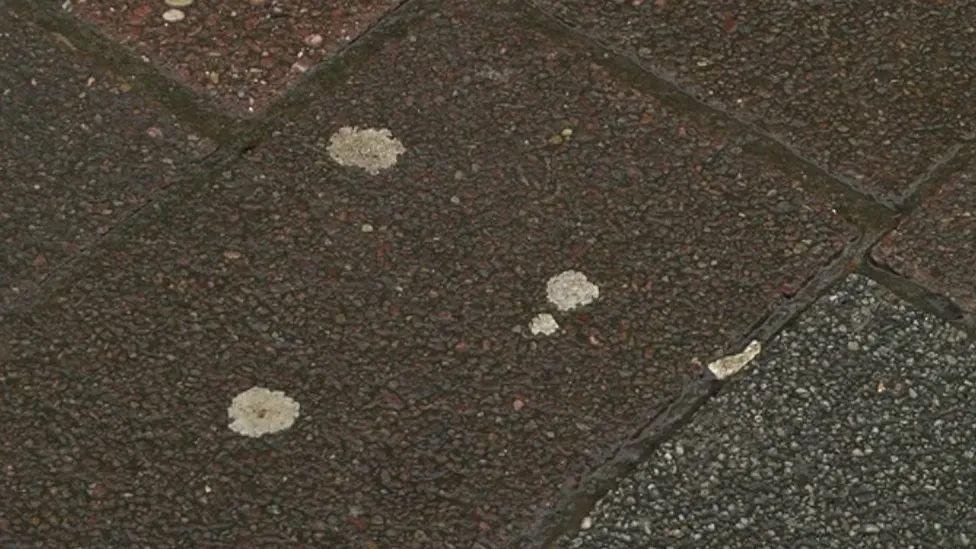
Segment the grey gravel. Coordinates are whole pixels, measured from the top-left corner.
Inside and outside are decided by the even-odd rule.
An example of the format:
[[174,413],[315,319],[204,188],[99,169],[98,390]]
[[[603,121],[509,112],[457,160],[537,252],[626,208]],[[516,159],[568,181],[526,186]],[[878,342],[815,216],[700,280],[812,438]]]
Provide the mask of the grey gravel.
[[777,337],[743,376],[732,381],[689,424],[598,503],[587,519],[591,527],[559,542],[561,547],[606,549],[640,547],[964,547],[976,538],[976,445],[972,427],[976,422],[976,347],[971,337],[935,318],[918,313],[872,281],[852,275],[837,291],[820,299],[795,325]]

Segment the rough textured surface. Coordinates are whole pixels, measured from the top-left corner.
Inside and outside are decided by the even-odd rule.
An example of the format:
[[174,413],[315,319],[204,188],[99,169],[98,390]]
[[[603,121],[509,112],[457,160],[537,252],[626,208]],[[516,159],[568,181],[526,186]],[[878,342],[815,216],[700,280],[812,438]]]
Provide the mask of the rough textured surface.
[[181,10],[186,16],[180,21],[168,24],[162,17],[167,8],[163,3],[144,0],[73,0],[69,4],[76,13],[98,24],[109,34],[174,71],[195,87],[210,91],[226,105],[244,112],[256,112],[300,75],[356,37],[385,13],[398,5],[401,0],[350,0],[323,2],[315,0],[267,0],[199,1]]
[[873,251],[874,258],[894,270],[919,282],[933,290],[947,295],[971,313],[976,313],[976,161],[971,161],[965,169],[952,175],[945,181],[939,181],[940,187],[937,194],[926,201],[894,231],[887,236]]
[[976,95],[971,60],[976,57],[976,3],[963,1],[937,2],[861,2],[852,0],[821,2],[762,2],[739,0],[718,4],[711,0],[649,0],[625,1],[585,0],[536,0],[537,4],[638,56],[641,62],[665,74],[703,98],[780,135],[830,169],[851,179],[880,198],[895,199],[959,138],[973,138]]
[[[807,192],[803,179],[745,151],[746,140],[679,112],[617,81],[597,64],[600,55],[561,46],[522,27],[494,6],[464,2],[415,22],[403,38],[393,38],[345,82],[318,91],[321,97],[192,198],[174,193],[107,238],[37,309],[6,320],[0,346],[6,406],[0,407],[0,424],[11,426],[4,440],[4,493],[13,495],[1,513],[11,540],[41,539],[78,545],[151,545],[157,541],[198,544],[435,547],[497,545],[526,526],[535,513],[681,386],[727,348],[838,250],[852,234],[825,201]],[[227,430],[227,402],[242,389],[254,385],[274,387],[301,403],[302,418],[286,431],[254,440]],[[407,148],[395,166],[374,175],[333,162],[327,151],[330,135],[343,126],[390,128]],[[557,313],[546,302],[546,281],[566,269],[580,270],[601,288],[599,299],[580,309]],[[547,308],[561,324],[558,338],[531,337],[526,321]]]
[[976,542],[976,453],[971,429],[976,420],[976,345],[966,335],[936,319],[915,312],[887,291],[860,277],[852,278],[805,313],[798,324],[774,339],[746,375],[735,380],[697,414],[693,421],[603,499],[585,523],[590,528],[560,542],[561,547],[604,549],[640,547],[961,547]]
[[190,133],[155,103],[131,91],[125,75],[109,73],[83,57],[66,42],[44,32],[0,7],[0,206],[0,311],[6,301],[24,293],[72,254],[108,230],[144,201],[151,191],[172,184],[178,172],[210,150],[212,144]]

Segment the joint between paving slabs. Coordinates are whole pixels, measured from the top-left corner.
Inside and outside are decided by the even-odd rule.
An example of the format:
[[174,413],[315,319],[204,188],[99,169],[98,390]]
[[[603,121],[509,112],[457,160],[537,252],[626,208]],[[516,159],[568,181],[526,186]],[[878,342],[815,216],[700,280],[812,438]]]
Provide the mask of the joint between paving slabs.
[[976,337],[976,315],[966,312],[949,297],[939,292],[935,291],[912,279],[906,277],[875,261],[868,255],[860,265],[857,272],[882,286],[904,301],[921,311],[939,318],[951,325]]
[[423,17],[443,4],[444,0],[402,0],[399,4],[376,21],[327,59],[311,68],[295,83],[284,91],[250,121],[254,123],[241,132],[239,153],[243,156],[252,151],[272,135],[280,120],[295,116],[323,93],[341,85],[350,72],[364,62],[390,40],[404,36],[412,22]]
[[[562,497],[552,509],[543,514],[518,542],[530,547],[551,547],[561,537],[578,531],[582,522],[602,497],[616,486],[617,480],[631,473],[638,464],[648,459],[659,446],[692,420],[695,413],[720,391],[729,380],[719,380],[706,369],[701,377],[686,385],[679,395],[654,411],[651,417],[630,438],[626,439],[606,461],[585,474],[576,488]],[[808,279],[793,299],[781,304],[747,330],[747,335],[739,340],[733,352],[739,352],[752,340],[765,344],[798,319],[802,313],[853,272],[870,278],[920,310],[931,313],[970,333],[976,334],[976,316],[964,313],[948,299],[877,265],[870,259],[870,250],[897,224],[897,218],[889,217],[882,223],[868,228],[856,239],[848,244],[823,268]]]
[[948,149],[944,155],[938,159],[920,176],[914,181],[900,198],[897,207],[900,216],[908,216],[920,208],[926,199],[937,193],[948,177],[958,170],[964,167],[966,162],[972,159],[974,155],[974,147],[957,144]]
[[811,183],[811,190],[844,195],[846,214],[861,226],[877,223],[877,219],[897,214],[897,205],[864,189],[854,181],[832,172],[798,151],[793,145],[722,108],[705,102],[670,78],[660,75],[631,54],[620,50],[611,44],[531,2],[525,2],[523,23],[564,43],[574,43],[598,54],[599,62],[634,87],[651,94],[685,113],[705,118],[757,139],[759,143],[753,148],[768,160],[780,165],[794,168],[817,183]]
[[[229,155],[239,155],[263,142],[266,127],[282,115],[283,111],[300,109],[310,100],[309,87],[316,86],[317,74],[337,72],[337,77],[343,76],[358,63],[346,59],[352,53],[361,50],[364,43],[377,42],[370,38],[379,30],[396,25],[410,4],[433,4],[435,8],[443,0],[404,0],[271,101],[266,107],[252,116],[238,115],[224,108],[214,99],[188,85],[182,78],[106,35],[96,26],[70,14],[54,1],[10,0],[13,11],[50,34],[65,47],[89,57],[101,68],[114,73],[124,72],[137,86],[136,92],[145,93],[161,103],[164,108],[190,127],[216,143],[219,149],[226,149]],[[358,61],[365,56],[358,55]]]
[[958,144],[953,146],[910,185],[909,190],[900,198],[898,207],[899,213],[891,222],[890,226],[883,229],[883,233],[865,250],[858,264],[858,273],[874,281],[919,310],[929,313],[964,331],[976,335],[976,315],[966,312],[950,297],[908,277],[875,260],[871,253],[881,239],[896,229],[902,220],[918,213],[927,198],[931,197],[939,191],[951,175],[964,168],[974,157],[974,146]]
[[95,26],[67,12],[56,4],[34,0],[9,0],[11,9],[19,16],[31,22],[52,35],[63,47],[89,57],[98,67],[122,78],[133,87],[132,93],[142,93],[157,101],[168,111],[194,131],[215,142],[218,148],[223,148],[233,143],[240,128],[246,121],[230,115],[217,107],[210,98],[186,85],[182,79],[139,55],[106,35]]
[[[897,204],[886,203],[861,190],[856,184],[833,174],[796,152],[791,146],[727,112],[705,104],[670,81],[651,72],[636,61],[531,4],[528,25],[565,38],[575,35],[585,36],[590,49],[597,45],[615,59],[604,59],[612,69],[639,70],[656,95],[688,111],[722,119],[760,138],[765,155],[774,156],[818,180],[823,180],[869,209],[863,235],[846,246],[828,265],[808,279],[796,296],[750,328],[746,340],[769,341],[833,286],[853,271],[871,278],[913,304],[943,317],[957,313],[947,306],[933,306],[933,301],[942,297],[873,263],[869,251],[894,225],[896,212],[904,214],[917,208],[924,197],[937,190],[942,175],[952,170],[960,162],[962,147],[954,147],[925,174]],[[548,522],[542,521],[522,539],[530,546],[549,546],[561,535],[574,531],[593,506],[617,481],[690,420],[694,415],[725,383],[706,372],[663,406],[601,465],[583,477],[578,488],[551,511]],[[315,68],[254,118],[253,125],[243,125],[241,120],[222,114],[213,114],[232,129],[219,128],[217,141],[231,146],[188,178],[197,183],[259,145],[269,126],[283,114],[301,109],[312,99],[312,91],[337,85],[350,70],[385,41],[406,31],[409,22],[442,4],[442,0],[405,0],[330,59]],[[49,9],[25,8],[23,0],[12,0],[15,7],[40,14],[29,18],[47,31],[75,39],[84,50],[109,66],[121,57],[126,59],[119,64],[129,70],[134,63],[142,66],[135,76],[150,88],[165,81],[164,104],[185,115],[195,110],[200,117],[199,96],[168,75],[148,73],[157,70],[103,37],[93,37],[94,30],[80,28],[81,23]],[[36,294],[64,275],[88,251],[156,201],[158,193],[147,196],[146,200],[41,281]],[[950,319],[973,330],[972,314]]]
[[[552,509],[542,514],[531,528],[520,537],[512,547],[550,548],[561,537],[578,531],[582,520],[590,513],[601,498],[616,486],[617,480],[629,474],[641,463],[647,460],[660,444],[669,439],[692,420],[697,411],[722,389],[735,375],[725,379],[719,379],[703,366],[702,375],[686,385],[677,396],[652,411],[649,419],[637,428],[632,435],[619,444],[610,457],[583,475],[578,485],[561,496]],[[867,229],[857,238],[849,242],[823,267],[806,280],[796,295],[774,307],[772,311],[749,327],[730,352],[737,353],[748,347],[750,342],[756,341],[764,345],[799,318],[802,313],[852,273],[859,272],[861,262],[873,245],[880,240],[890,227],[878,226]]]
[[75,266],[104,241],[133,222],[141,213],[167,196],[171,189],[177,189],[183,194],[191,194],[238,159],[238,155],[214,155],[209,159],[186,169],[182,175],[166,186],[150,190],[141,202],[127,211],[114,223],[107,226],[106,230],[93,236],[88,242],[81,244],[78,250],[56,265],[37,281],[36,285],[6,304],[0,302],[0,316],[12,313],[22,313],[32,308],[59,282],[75,271]]
[[[66,48],[91,58],[98,66],[114,73],[120,66],[145,87],[145,91],[179,119],[217,143],[217,148],[186,168],[184,173],[168,186],[151,191],[140,204],[135,206],[104,232],[95,236],[74,254],[56,266],[25,293],[0,306],[0,314],[29,310],[61,280],[74,271],[75,265],[92,250],[111,235],[132,222],[145,210],[165,197],[171,187],[190,195],[212,175],[226,169],[259,146],[270,133],[268,129],[288,106],[293,110],[302,108],[311,98],[307,88],[322,85],[320,75],[324,75],[327,87],[340,83],[343,76],[389,38],[404,33],[405,24],[414,18],[402,16],[409,5],[420,5],[419,12],[439,6],[443,0],[405,0],[295,85],[255,117],[243,119],[215,111],[216,106],[207,98],[187,87],[177,78],[164,73],[156,66],[143,60],[83,21],[64,13],[57,5],[45,2],[36,5],[25,0],[12,0],[11,7],[18,15],[49,33]],[[210,120],[212,125],[200,127],[199,120]],[[289,102],[290,96],[298,97],[300,101]],[[351,55],[355,58],[351,61],[345,58]],[[379,33],[378,39],[369,39]]]
[[916,306],[971,332],[976,324],[976,315],[964,313],[948,298],[875,264],[870,255],[872,248],[887,234],[895,229],[900,221],[920,208],[925,199],[936,193],[948,177],[974,156],[974,146],[959,144],[952,146],[909,186],[905,193],[892,202],[867,191],[851,180],[833,173],[797,150],[790,144],[721,108],[704,102],[672,80],[656,73],[639,60],[534,3],[528,2],[526,24],[564,42],[572,40],[595,52],[602,53],[601,62],[607,69],[624,76],[629,83],[688,113],[701,115],[755,137],[751,149],[766,159],[809,176],[808,187],[814,193],[836,193],[844,198],[840,213],[862,232],[860,252],[852,261],[849,272],[860,272]]

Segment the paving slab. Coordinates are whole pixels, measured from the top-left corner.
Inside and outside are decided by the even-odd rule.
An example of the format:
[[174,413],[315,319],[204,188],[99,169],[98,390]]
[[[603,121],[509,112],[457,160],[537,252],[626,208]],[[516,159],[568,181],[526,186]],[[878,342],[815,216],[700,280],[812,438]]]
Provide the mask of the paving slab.
[[941,294],[949,297],[969,312],[976,313],[976,165],[971,159],[964,168],[947,176],[945,180],[935,182],[940,186],[935,195],[927,199],[872,251],[875,260]]
[[108,230],[144,202],[149,193],[173,183],[180,171],[213,150],[213,142],[196,135],[153,100],[135,92],[124,74],[114,74],[79,53],[65,38],[46,33],[4,8],[0,8],[0,128],[0,255],[0,306],[23,294],[70,256]]
[[769,3],[741,0],[728,2],[657,0],[614,1],[592,0],[535,0],[538,5],[640,59],[642,63],[704,99],[787,140],[802,153],[888,202],[896,202],[908,187],[960,139],[972,139],[975,91],[971,61],[976,55],[976,4],[969,2],[791,2]]
[[74,0],[70,5],[71,9],[85,19],[95,23],[111,36],[173,71],[194,87],[210,92],[226,106],[242,113],[257,112],[311,67],[334,54],[399,4],[402,0],[346,0],[337,2],[264,0],[173,2],[137,0]]
[[[0,513],[8,540],[42,540],[77,545],[184,543],[266,547],[274,543],[340,547],[460,547],[504,545],[674,393],[702,372],[702,363],[730,350],[759,321],[836,254],[856,233],[835,211],[841,198],[749,149],[749,139],[699,116],[683,113],[618,79],[600,64],[604,56],[523,26],[524,13],[486,3],[416,3],[413,23],[370,47],[375,52],[338,82],[324,74],[306,107],[277,122],[268,140],[191,194],[169,193],[120,231],[111,233],[42,303],[9,319],[0,346],[5,400],[0,419],[13,433],[4,439],[4,491],[17,496]],[[277,400],[253,425],[227,416],[254,398]],[[239,435],[293,422],[289,429],[254,439]]]
[[557,546],[573,548],[701,547],[964,547],[976,540],[976,451],[971,429],[976,419],[976,345],[968,335],[936,318],[918,312],[869,279],[853,276],[803,314],[798,323],[775,338],[746,373],[735,379],[701,409],[686,426],[599,502],[578,533],[562,538]]

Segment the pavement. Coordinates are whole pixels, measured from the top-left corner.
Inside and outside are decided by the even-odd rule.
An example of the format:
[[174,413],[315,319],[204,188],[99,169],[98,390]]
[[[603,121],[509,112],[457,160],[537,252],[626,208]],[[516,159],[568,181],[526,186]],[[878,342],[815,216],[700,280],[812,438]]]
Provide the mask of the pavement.
[[[713,544],[801,545],[823,538],[838,546],[962,545],[974,538],[974,445],[969,435],[976,300],[970,95],[965,4],[864,10],[819,4],[766,11],[745,2],[719,14],[705,3],[549,1],[278,2],[12,0],[0,8],[0,327],[0,422],[10,429],[0,443],[0,546],[631,547]],[[905,50],[892,60],[892,39]]]
[[601,2],[590,0],[538,0],[540,5],[613,46],[638,58],[641,64],[669,77],[708,102],[790,142],[800,154],[813,158],[833,173],[885,201],[895,201],[909,191],[910,184],[959,142],[974,138],[971,59],[976,52],[972,39],[976,6],[968,2],[881,2],[866,6],[858,2],[808,2],[759,5],[749,0],[734,0],[717,7],[709,1],[640,0]]
[[83,20],[94,23],[109,37],[154,60],[164,70],[173,72],[183,81],[218,101],[225,108],[240,114],[258,112],[305,72],[355,38],[398,4],[398,0],[365,0],[322,3],[307,0],[284,2],[270,0],[250,0],[238,2],[148,2],[137,0],[82,0],[66,4],[66,9],[78,14]]
[[585,529],[563,540],[567,548],[677,547],[884,547],[969,546],[976,538],[976,508],[972,507],[976,455],[970,427],[976,419],[971,403],[976,397],[976,371],[971,367],[976,345],[967,334],[932,316],[920,313],[871,280],[853,274],[772,341],[746,374],[728,384],[693,416],[687,428],[666,442],[600,502],[584,521]]

